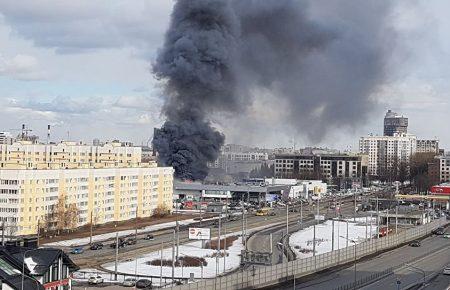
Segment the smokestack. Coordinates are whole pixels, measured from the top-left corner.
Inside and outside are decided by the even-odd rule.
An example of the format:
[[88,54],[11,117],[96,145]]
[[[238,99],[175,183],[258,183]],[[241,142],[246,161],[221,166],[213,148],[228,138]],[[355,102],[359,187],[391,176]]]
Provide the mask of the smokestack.
[[22,124],[22,132],[21,136],[22,134],[21,139],[24,140],[25,140],[25,124]]
[[47,130],[47,144],[51,143],[50,142],[50,129],[51,127],[49,123]]

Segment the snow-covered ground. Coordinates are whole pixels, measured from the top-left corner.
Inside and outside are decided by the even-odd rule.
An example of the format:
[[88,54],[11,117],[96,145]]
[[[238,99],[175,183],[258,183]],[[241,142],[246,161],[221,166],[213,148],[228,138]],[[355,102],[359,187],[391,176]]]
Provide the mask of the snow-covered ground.
[[[140,275],[160,276],[161,267],[149,265],[147,263],[153,260],[160,259],[161,255],[161,251],[160,251],[147,254],[140,257],[136,260],[134,259],[130,261],[122,262],[118,264],[118,272],[122,273],[133,274],[136,272]],[[203,267],[203,277],[206,278],[216,276],[216,258],[211,256],[218,251],[217,250],[201,248],[202,242],[200,241],[196,241],[179,246],[179,256],[189,256],[206,259],[207,265]],[[227,251],[228,256],[219,258],[218,273],[221,273],[232,270],[238,267],[240,263],[240,256],[241,252],[244,248],[239,237]],[[175,267],[175,277],[179,278],[181,277],[190,278],[190,273],[194,273],[195,279],[200,279],[202,275],[202,267]],[[163,251],[163,259],[172,260],[172,248],[165,248]],[[172,267],[162,267],[162,277],[172,277]],[[104,269],[114,270],[114,263],[111,263],[103,265]],[[225,260],[225,270],[224,267],[224,258]]]
[[[293,249],[298,258],[303,258],[313,256],[313,247],[314,227],[312,226],[292,234],[291,233],[289,240],[290,247]],[[316,248],[315,246],[316,255],[332,251],[332,220],[328,220],[323,223],[316,226]],[[367,218],[368,223],[366,227],[366,218],[357,218],[355,223],[352,219],[348,219],[348,239],[356,242],[357,243],[363,242],[366,238],[366,229],[367,227],[367,238],[371,236],[370,227],[371,219]],[[334,223],[334,245],[335,249],[341,249],[354,244],[350,241],[347,242],[347,222],[335,220]],[[372,219],[372,234],[377,234],[377,229],[375,219]]]
[[[45,246],[67,247],[71,247],[87,245],[90,241],[89,236],[84,238],[72,239],[49,243],[45,244]],[[170,222],[152,225],[142,228],[138,229],[138,234],[143,233],[172,228],[176,226],[176,222]],[[95,235],[91,238],[93,242],[100,242],[115,238],[116,232],[108,233],[99,235]],[[135,229],[130,229],[132,230],[127,230],[119,231],[119,237],[123,237],[135,234]],[[186,220],[180,220],[179,225],[187,225],[199,222],[191,218]],[[210,220],[215,218],[205,219],[203,220]]]

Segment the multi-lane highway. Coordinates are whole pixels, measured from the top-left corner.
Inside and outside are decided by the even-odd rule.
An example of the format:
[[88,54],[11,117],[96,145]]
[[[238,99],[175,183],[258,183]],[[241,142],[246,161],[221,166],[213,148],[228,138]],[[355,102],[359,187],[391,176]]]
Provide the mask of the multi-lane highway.
[[[356,268],[356,277],[358,281],[368,277],[388,270],[393,267],[393,271],[370,282],[362,288],[358,287],[358,289],[372,290],[373,289],[408,289],[407,287],[412,286],[424,279],[424,274],[421,270],[425,271],[425,276],[427,280],[433,276],[433,274],[438,274],[434,282],[430,282],[429,289],[446,289],[448,278],[440,274],[443,268],[450,263],[450,239],[443,238],[443,236],[431,236],[421,240],[421,247],[412,247],[408,245],[380,254],[372,258],[358,262]],[[354,265],[349,265],[348,267],[308,277],[297,279],[295,289],[343,289],[354,281]],[[286,285],[274,289],[286,289]],[[396,288],[398,284],[401,288]],[[448,228],[446,232],[450,232]]]

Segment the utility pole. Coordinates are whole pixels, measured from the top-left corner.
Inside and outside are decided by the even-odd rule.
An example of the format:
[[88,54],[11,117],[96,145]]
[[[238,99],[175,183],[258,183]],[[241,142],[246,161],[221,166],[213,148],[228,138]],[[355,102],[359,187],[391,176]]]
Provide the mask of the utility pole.
[[220,253],[221,236],[221,212],[219,215],[218,238],[217,245],[216,263],[216,277],[218,276],[219,270],[219,256],[221,252]]
[[176,235],[176,230],[173,230],[173,234],[172,249],[172,283],[174,283],[174,279],[175,263],[175,251]]
[[178,260],[179,254],[179,225],[178,208],[178,199],[176,199],[176,260]]
[[288,237],[289,233],[289,206],[290,205],[286,204],[286,237]]
[[334,229],[334,222],[335,222],[333,218],[332,221],[332,251],[334,251],[334,238],[335,240],[334,235],[335,237],[334,232],[335,232]]
[[346,220],[346,248],[348,248],[349,236],[348,238],[349,233],[348,228],[348,220]]
[[226,226],[228,218],[228,196],[226,197],[225,212],[225,219],[223,227],[224,227],[224,250],[223,248],[224,254],[224,273],[226,270],[226,258],[227,254],[226,253],[227,247],[227,243],[226,239],[227,237],[227,233]]
[[5,241],[4,237],[5,237],[4,233],[5,229],[5,222],[6,221],[2,220],[2,231],[1,242],[3,247],[5,245]]
[[368,238],[368,219],[366,214],[365,221],[365,240],[369,239]]
[[161,248],[160,263],[160,285],[162,285],[162,277],[163,261],[163,254],[164,242],[162,239],[161,244]]
[[[40,243],[40,219],[38,219],[37,232],[37,246],[39,249]],[[2,246],[4,246],[3,237],[2,235]],[[2,224],[2,229],[4,226],[4,221]]]
[[117,281],[118,269],[118,255],[119,243],[118,232],[116,232],[116,237],[115,258],[115,281]]
[[303,205],[302,207],[303,202],[301,198],[300,203],[300,219],[301,229],[303,229]]
[[93,229],[93,213],[91,209],[90,216],[90,236],[89,245],[93,244],[92,243]]
[[135,239],[137,243],[138,227],[138,204],[136,204],[136,210],[135,225]]
[[316,249],[316,223],[314,223],[313,230],[313,256],[317,255],[316,254],[315,247]]
[[242,243],[245,247],[245,228],[244,230],[245,224],[245,215],[244,200],[242,196],[242,236],[241,234],[242,239]]

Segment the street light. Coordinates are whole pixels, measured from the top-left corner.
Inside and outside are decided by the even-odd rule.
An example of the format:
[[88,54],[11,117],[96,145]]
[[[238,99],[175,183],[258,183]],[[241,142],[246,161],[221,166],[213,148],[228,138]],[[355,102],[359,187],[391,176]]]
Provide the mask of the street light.
[[355,240],[347,238],[348,237],[340,236],[341,237],[354,244],[354,289],[356,289],[357,273],[356,267],[357,265],[357,261],[356,254],[357,254],[356,250],[356,246],[357,244]]
[[26,254],[29,252],[37,250],[38,249],[30,249],[23,252],[22,272],[21,286],[21,290],[25,289],[24,288],[24,277],[26,276],[24,272],[25,270],[25,264]]

